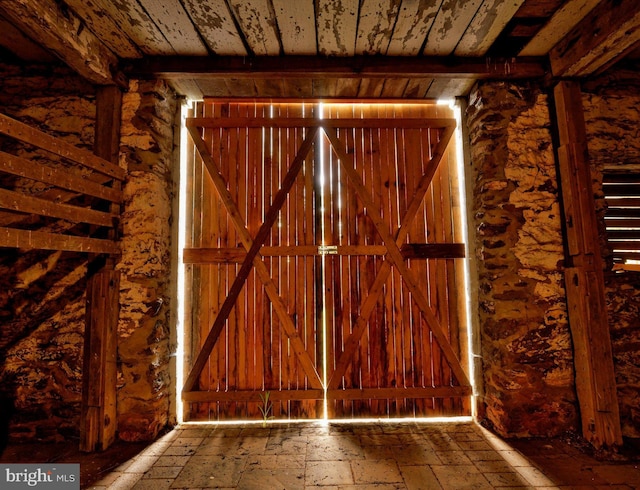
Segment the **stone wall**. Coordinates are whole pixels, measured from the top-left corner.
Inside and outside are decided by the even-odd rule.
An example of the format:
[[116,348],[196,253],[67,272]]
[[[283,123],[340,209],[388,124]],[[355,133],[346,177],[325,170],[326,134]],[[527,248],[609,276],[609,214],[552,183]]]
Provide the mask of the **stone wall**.
[[[78,437],[82,381],[82,360],[87,254],[47,251],[22,251],[3,248],[0,257],[0,407],[3,439],[20,440],[60,440]],[[34,66],[21,69],[0,65],[0,112],[80,147],[91,149],[93,145],[95,110],[95,89],[65,70]],[[46,189],[15,181],[11,183],[37,196]],[[4,137],[0,142],[2,149],[14,148],[15,141]],[[19,150],[23,156],[28,148]]]
[[[117,266],[121,273],[121,305],[118,335],[118,434],[124,440],[149,440],[170,421],[170,359],[175,350],[169,339],[170,238],[172,187],[173,125],[176,108],[175,96],[161,83],[133,83],[124,97],[120,165],[127,170],[122,231],[123,254]],[[3,249],[0,258],[0,408],[1,412],[0,445],[5,438],[15,441],[45,441],[78,439],[82,382],[87,255],[75,253]],[[77,146],[92,150],[95,124],[95,88],[65,70],[33,66],[23,69],[0,65],[0,111]],[[0,138],[2,149],[13,143],[6,138]],[[33,188],[34,195],[41,190]]]
[[[637,173],[640,168],[640,82],[637,71],[619,70],[583,85],[583,101],[588,139],[588,148],[599,217],[603,217],[606,209],[602,191],[602,172],[605,166],[628,168],[632,165]],[[612,345],[623,436],[636,438],[640,437],[640,272],[616,273],[612,271],[611,255],[607,242],[602,239],[603,255],[607,268],[605,275],[609,323],[611,330]]]
[[152,440],[169,421],[169,403],[171,396],[170,361],[175,349],[170,340],[170,311],[171,232],[173,141],[173,126],[177,105],[174,94],[161,82],[132,82],[129,91],[123,98],[123,125],[121,135],[120,164],[129,170],[124,190],[125,202],[123,217],[123,255],[117,267],[121,272],[121,305],[119,331],[118,431],[120,438],[127,440]]
[[577,427],[578,416],[575,397],[572,347],[567,320],[566,303],[562,277],[563,250],[560,211],[547,96],[535,87],[508,83],[481,83],[471,94],[467,113],[470,139],[471,167],[467,178],[472,181],[471,223],[476,233],[475,251],[477,255],[479,322],[484,389],[480,410],[484,422],[503,436],[553,436]]

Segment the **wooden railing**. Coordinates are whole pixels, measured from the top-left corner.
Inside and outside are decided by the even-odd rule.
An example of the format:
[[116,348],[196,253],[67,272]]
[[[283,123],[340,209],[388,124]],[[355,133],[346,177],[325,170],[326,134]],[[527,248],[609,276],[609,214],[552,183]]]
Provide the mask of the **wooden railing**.
[[[103,254],[120,254],[117,237],[122,199],[121,184],[126,174],[123,169],[93,154],[15,120],[0,113],[0,133],[18,141],[27,151],[21,153],[33,156],[26,157],[4,151],[9,145],[1,145],[0,158],[0,247],[73,251]],[[25,185],[13,185],[16,180]]]

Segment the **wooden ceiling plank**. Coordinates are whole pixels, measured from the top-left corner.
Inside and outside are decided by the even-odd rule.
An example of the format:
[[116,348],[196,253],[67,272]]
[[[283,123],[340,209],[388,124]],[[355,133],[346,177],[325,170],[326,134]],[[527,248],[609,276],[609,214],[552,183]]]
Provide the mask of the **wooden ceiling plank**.
[[106,12],[140,49],[145,55],[172,55],[177,54],[175,50],[136,0],[93,0],[94,4]]
[[426,98],[449,98],[468,95],[476,80],[455,78],[451,79],[446,79],[440,78],[434,80],[430,86],[426,94]]
[[3,0],[0,4],[0,12],[22,31],[32,33],[33,39],[37,39],[70,67],[83,77],[96,84],[122,84],[124,80],[119,80],[119,76],[111,73],[116,69],[118,62],[116,57],[89,29],[85,29],[85,23],[74,13],[68,9],[63,11],[59,3],[54,0]]
[[177,92],[180,93],[184,93],[189,96],[192,100],[202,100],[206,95],[214,97],[228,97],[231,95],[224,80],[180,80],[179,82],[182,87],[186,81],[188,85],[184,88],[189,92]]
[[384,86],[385,80],[379,79],[363,78],[360,82],[357,96],[361,98],[377,98],[381,97],[382,91]]
[[284,79],[285,95],[288,97],[305,98],[309,98],[313,96],[313,82],[311,78],[288,78]]
[[516,0],[504,1],[499,0],[495,1],[485,1],[480,7],[454,51],[454,55],[465,56],[481,56],[485,55],[523,3],[525,0]]
[[138,0],[153,21],[161,30],[163,34],[175,51],[181,55],[191,56],[204,55],[208,54],[207,48],[202,41],[189,16],[182,6],[180,2],[168,2],[165,0]]
[[273,13],[269,0],[232,0],[230,5],[242,30],[245,39],[250,48],[255,55],[268,56],[276,56],[280,54],[280,44],[278,34],[272,21]]
[[430,1],[422,0],[418,2],[403,2],[403,3],[398,13],[397,20],[391,40],[386,54],[390,56],[414,56],[419,54],[429,31],[434,21],[441,4],[443,0]]
[[246,48],[234,22],[225,0],[208,0],[206,3],[199,0],[183,0],[186,11],[190,16],[198,27],[200,34],[207,45],[212,52],[218,55],[233,56],[244,56],[248,54]]
[[89,29],[112,51],[119,57],[124,58],[138,58],[142,57],[142,52],[122,29],[115,23],[110,15],[98,4],[94,4],[85,0],[65,0],[65,3],[71,7],[86,24]]
[[277,23],[284,52],[288,55],[315,55],[317,51],[317,47],[315,17],[314,4],[313,0],[297,0],[293,2],[290,0],[272,0],[275,12]]
[[406,87],[403,96],[404,98],[419,99],[425,98],[430,86],[433,82],[433,78],[425,78],[421,79],[410,79]]
[[389,78],[384,80],[383,86],[380,94],[382,98],[401,98],[404,94],[408,85],[409,79],[405,78]]
[[231,96],[240,97],[257,97],[257,91],[256,86],[254,80],[248,79],[226,79],[225,81],[227,89]]
[[255,84],[257,97],[282,97],[284,93],[284,79],[256,79]]
[[520,8],[514,18],[549,18],[553,16],[554,12],[560,8],[565,2],[565,0],[527,0]]
[[423,51],[423,55],[430,55],[447,56],[453,53],[457,45],[481,4],[483,0],[470,0],[463,2],[455,0],[445,0],[442,4],[431,28]]
[[314,78],[312,81],[313,86],[312,91],[312,97],[328,98],[336,96],[337,88],[337,79],[333,78],[328,79],[326,78]]
[[605,69],[640,43],[640,2],[636,0],[602,0],[598,6],[594,9],[559,43],[552,49],[549,55],[553,75],[559,77],[589,76]]
[[337,78],[336,89],[335,97],[356,97],[358,93],[360,82],[360,80],[351,78]]
[[549,21],[528,43],[521,51],[518,55],[525,56],[544,56],[580,22],[599,2],[599,0],[569,0],[558,10],[553,15]]
[[316,20],[318,43],[318,52],[323,55],[330,56],[353,56],[355,52],[355,48],[358,14],[358,0],[317,0]]
[[[173,89],[179,94],[181,94],[194,101],[201,100],[204,98],[204,94],[209,92],[208,87],[206,91],[201,87],[199,83],[191,79],[184,79],[180,80],[175,80],[170,83]],[[223,81],[217,80],[218,81],[209,80],[204,83],[220,84],[225,85]]]
[[399,11],[401,0],[363,0],[360,9],[355,52],[359,55],[377,55],[386,53],[391,40],[393,30]]

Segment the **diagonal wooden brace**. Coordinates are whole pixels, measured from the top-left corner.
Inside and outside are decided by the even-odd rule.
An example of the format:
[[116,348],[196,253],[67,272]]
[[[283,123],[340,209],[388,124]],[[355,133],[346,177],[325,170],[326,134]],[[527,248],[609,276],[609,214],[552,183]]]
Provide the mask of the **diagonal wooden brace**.
[[185,382],[182,392],[189,392],[193,390],[203,369],[252,268],[255,267],[259,278],[262,282],[295,352],[313,388],[322,388],[322,382],[318,373],[298,334],[291,318],[286,311],[286,306],[279,294],[276,286],[259,254],[260,249],[266,240],[279,212],[301,169],[305,159],[311,149],[317,132],[317,128],[310,128],[308,133],[282,182],[281,187],[276,195],[254,240],[251,236],[233,198],[227,188],[223,176],[208,151],[206,144],[195,127],[190,126],[189,130],[195,145],[224,204],[247,252],[245,259],[212,326]]
[[[367,209],[377,231],[387,248],[386,256],[389,266],[381,268],[380,272],[386,276],[390,273],[390,265],[394,265],[412,294],[427,324],[431,330],[451,368],[458,383],[465,386],[471,385],[456,354],[450,344],[442,326],[432,311],[424,294],[420,289],[412,273],[404,263],[401,252],[398,245],[386,228],[386,224],[380,214],[375,212],[376,207],[372,197],[365,187],[360,176],[355,170],[353,160],[338,137],[336,130],[332,128],[324,128],[333,148],[340,160],[342,166],[351,184]],[[336,388],[347,364],[348,358],[343,359],[346,352],[346,348],[337,366],[343,371],[339,374],[337,368],[329,384],[329,388]],[[366,298],[365,303],[368,308],[372,308],[380,292],[372,289],[372,293],[377,297],[372,299]],[[380,273],[373,285],[381,290],[386,278]],[[349,339],[349,344],[358,343],[364,330],[363,323],[359,318],[358,330],[362,330],[359,337],[353,340]],[[348,345],[350,349],[354,349],[352,345]]]
[[[385,261],[378,272],[368,294],[362,304],[359,315],[353,327],[352,332],[346,341],[344,349],[337,362],[336,367],[328,383],[329,389],[336,389],[350,362],[366,329],[370,315],[374,309],[380,295],[391,271],[391,265],[390,261]],[[414,219],[429,187],[455,129],[455,120],[443,127],[443,133],[435,148],[431,158],[400,223],[396,236],[396,242],[399,247],[404,241],[409,231],[409,225]]]

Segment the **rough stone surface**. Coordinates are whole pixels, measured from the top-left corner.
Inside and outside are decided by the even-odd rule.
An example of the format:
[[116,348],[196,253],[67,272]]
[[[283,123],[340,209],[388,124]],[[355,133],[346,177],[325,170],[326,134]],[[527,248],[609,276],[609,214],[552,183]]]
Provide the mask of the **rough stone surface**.
[[562,280],[563,252],[559,202],[547,99],[545,95],[533,87],[502,83],[485,83],[476,87],[471,95],[467,114],[471,141],[471,178],[474,184],[472,212],[477,238],[475,246],[479,267],[479,318],[484,377],[484,411],[487,423],[503,436],[549,436],[559,434],[576,427],[577,416],[573,376],[571,341],[567,320],[565,292]]
[[[84,293],[86,285],[86,254],[49,251],[23,251],[4,249],[0,257],[0,408],[2,415],[0,432],[14,441],[30,440],[57,441],[78,437],[82,381],[82,360],[85,306]],[[0,112],[80,147],[91,148],[93,144],[93,122],[95,118],[95,89],[64,70],[33,67],[19,69],[0,65]],[[3,178],[3,187],[17,189],[36,196],[47,191],[46,186],[34,185],[26,179],[14,179],[11,183]],[[32,148],[23,147],[17,153],[24,157],[44,158]],[[16,150],[15,140],[2,138],[0,144],[4,151]],[[35,223],[30,217],[23,224],[34,227]],[[3,227],[9,218],[3,215]]]
[[600,218],[601,242],[604,261],[606,265],[605,278],[609,322],[610,326],[619,404],[623,436],[635,438],[640,437],[640,273],[634,272],[616,273],[612,271],[612,257],[606,240],[603,219],[606,209],[602,189],[602,172],[605,168],[633,166],[636,172],[640,167],[640,84],[636,72],[620,71],[611,72],[583,86],[583,97],[588,145],[597,211]]
[[[169,309],[170,231],[172,188],[170,174],[173,146],[173,123],[176,104],[172,93],[162,83],[133,83],[124,98],[120,165],[127,170],[122,228],[123,254],[117,268],[122,272],[118,337],[118,434],[125,440],[152,440],[168,421],[170,389],[169,360],[176,347],[170,345]],[[87,255],[82,254],[42,251],[23,251],[6,249],[0,258],[0,399],[2,417],[0,436],[16,441],[29,440],[55,441],[78,440],[82,389]],[[0,111],[77,146],[92,150],[95,118],[95,89],[62,69],[51,71],[36,66],[20,69],[0,65]],[[0,138],[0,146],[30,158],[43,158],[7,138]],[[10,184],[34,195],[46,192],[48,188],[17,178]]]
[[127,440],[152,440],[168,422],[171,383],[169,361],[176,348],[170,342],[169,306],[171,199],[172,201],[171,164],[173,156],[173,122],[177,103],[170,90],[163,83],[145,82],[133,82],[123,101],[123,124],[121,134],[121,165],[129,170],[124,188],[125,202],[122,218],[123,237],[122,242],[123,254],[117,268],[122,273],[121,282],[119,334],[118,427],[120,438]]

